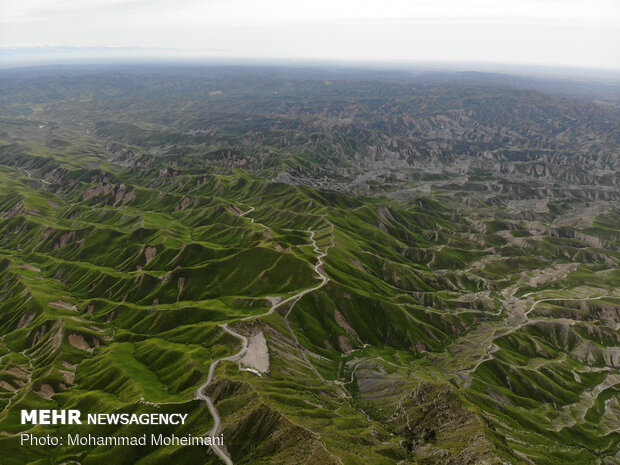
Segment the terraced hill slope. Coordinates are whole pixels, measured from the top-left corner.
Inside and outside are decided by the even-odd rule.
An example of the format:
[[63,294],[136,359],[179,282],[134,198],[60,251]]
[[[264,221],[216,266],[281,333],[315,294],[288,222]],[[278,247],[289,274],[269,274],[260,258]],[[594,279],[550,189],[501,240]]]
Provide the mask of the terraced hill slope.
[[[620,205],[618,159],[618,110],[614,105],[555,98],[534,91],[486,84],[418,81],[406,76],[259,69],[154,67],[10,71],[0,78],[0,444],[3,463],[99,463],[374,464],[620,464]],[[124,436],[157,432],[198,435],[223,432],[226,447],[24,447],[19,444],[20,431],[39,435],[77,432],[76,426],[21,426],[20,409],[77,408],[84,412],[178,412],[190,415],[184,427],[81,426],[81,434]]]

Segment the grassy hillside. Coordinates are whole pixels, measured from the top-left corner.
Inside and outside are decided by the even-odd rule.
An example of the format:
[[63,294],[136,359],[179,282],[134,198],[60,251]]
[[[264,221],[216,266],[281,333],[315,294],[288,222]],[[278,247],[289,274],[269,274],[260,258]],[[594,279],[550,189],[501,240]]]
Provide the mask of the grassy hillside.
[[[20,80],[10,74],[0,79],[0,399],[1,463],[221,463],[209,447],[21,447],[19,432],[41,435],[75,433],[75,426],[21,426],[20,409],[76,408],[84,412],[188,412],[187,424],[160,432],[204,436],[214,420],[196,392],[207,381],[210,364],[240,351],[240,339],[227,331],[266,342],[268,369],[259,373],[248,359],[217,363],[214,381],[205,388],[221,417],[227,452],[237,464],[618,464],[620,401],[620,211],[618,204],[617,109],[556,98],[531,91],[471,85],[460,87],[349,77],[331,82],[302,74],[245,73],[232,69],[155,71],[130,69],[122,71],[75,72]],[[80,434],[123,435],[159,432],[142,426],[82,426]]]

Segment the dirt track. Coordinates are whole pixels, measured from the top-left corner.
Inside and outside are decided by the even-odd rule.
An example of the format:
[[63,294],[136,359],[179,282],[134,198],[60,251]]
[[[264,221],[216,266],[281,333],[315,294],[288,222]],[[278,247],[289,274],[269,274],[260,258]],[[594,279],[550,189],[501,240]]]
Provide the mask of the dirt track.
[[[210,412],[214,419],[214,425],[208,434],[213,437],[220,434],[221,426],[221,418],[210,396],[206,395],[204,391],[215,379],[215,370],[220,362],[227,361],[239,361],[247,354],[249,341],[247,337],[229,328],[227,324],[220,325],[224,331],[237,338],[241,341],[242,347],[236,354],[218,359],[212,362],[209,368],[207,379],[196,391],[196,398],[203,400],[207,405]],[[292,296],[286,299],[282,300],[276,297],[268,297],[272,304],[269,310],[263,314],[246,317],[239,321],[246,321],[261,318],[271,314],[278,308],[289,303],[294,302],[309,293],[317,290],[324,286],[329,280],[321,268],[323,265],[323,258],[327,255],[327,251],[321,252],[316,242],[314,231],[308,231],[314,250],[318,253],[317,262],[313,269],[318,275],[321,281],[317,286],[303,290]],[[233,462],[228,452],[219,446],[215,445],[210,445],[214,452],[228,465],[232,465]],[[251,209],[239,216],[244,216],[254,210],[254,206]],[[254,219],[249,218],[252,223],[259,224],[254,222]]]

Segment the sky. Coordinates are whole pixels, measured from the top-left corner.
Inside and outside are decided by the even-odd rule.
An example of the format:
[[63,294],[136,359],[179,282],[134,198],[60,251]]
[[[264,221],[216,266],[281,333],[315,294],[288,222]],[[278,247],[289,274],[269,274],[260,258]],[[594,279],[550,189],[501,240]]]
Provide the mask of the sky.
[[97,53],[92,47],[140,47],[136,54],[189,57],[246,58],[416,62],[469,62],[550,65],[620,69],[620,0],[290,0],[0,0],[0,49],[24,50],[29,47],[37,47],[43,52],[50,47],[84,47],[84,54]]

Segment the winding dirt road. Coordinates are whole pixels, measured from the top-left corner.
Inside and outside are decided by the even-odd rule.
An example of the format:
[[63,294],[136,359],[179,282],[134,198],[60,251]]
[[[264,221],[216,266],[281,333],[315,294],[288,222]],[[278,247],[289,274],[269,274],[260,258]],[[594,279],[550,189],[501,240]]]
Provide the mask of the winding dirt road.
[[[515,326],[504,332],[499,330],[494,332],[491,341],[484,354],[472,368],[460,371],[470,374],[475,372],[481,364],[492,359],[499,348],[493,341],[499,337],[506,336],[515,332],[525,326],[530,324],[531,320],[529,314],[535,309],[537,305],[544,302],[559,301],[575,301],[579,302],[584,301],[600,300],[601,299],[618,297],[615,295],[601,295],[603,296],[576,298],[565,298],[561,297],[545,298],[533,302],[529,309],[523,313],[523,321]],[[528,293],[522,297],[526,297],[534,293]]]
[[[242,345],[241,349],[236,354],[218,359],[212,362],[209,368],[207,379],[196,391],[196,398],[203,400],[206,404],[214,420],[213,428],[209,431],[208,435],[212,437],[219,436],[221,429],[221,419],[217,410],[211,397],[205,394],[204,391],[215,379],[215,370],[220,362],[229,361],[237,362],[244,356],[248,346],[248,341],[247,337],[234,331],[226,323],[218,326],[226,332],[240,340]],[[278,308],[295,301],[307,294],[317,290],[324,286],[330,280],[321,268],[323,265],[323,258],[327,255],[327,251],[321,252],[315,239],[315,231],[307,231],[310,235],[310,239],[312,243],[314,250],[318,255],[316,264],[313,269],[321,281],[317,286],[303,290],[292,296],[284,300],[280,300],[276,297],[268,297],[272,304],[268,311],[262,314],[245,317],[238,321],[245,321],[258,319],[271,314]],[[217,445],[211,445],[212,450],[219,456],[226,465],[233,465],[233,462],[228,452],[224,449]],[[254,206],[251,209],[239,216],[244,216],[254,210]],[[254,219],[247,217],[251,222],[255,223]]]
[[29,179],[36,180],[37,180],[45,184],[50,185],[51,185],[51,183],[42,179],[35,178],[31,176],[31,175],[28,171],[24,169],[24,171],[27,175]]

